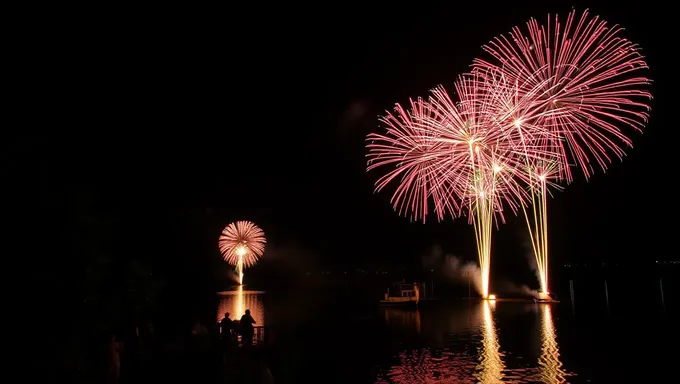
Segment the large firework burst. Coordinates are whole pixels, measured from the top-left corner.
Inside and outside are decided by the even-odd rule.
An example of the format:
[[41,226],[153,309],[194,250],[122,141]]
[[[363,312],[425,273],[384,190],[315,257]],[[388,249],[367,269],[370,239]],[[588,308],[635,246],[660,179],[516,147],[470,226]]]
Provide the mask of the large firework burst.
[[[531,161],[528,157],[525,167],[533,210],[531,215],[523,205],[537,262],[542,293],[548,295],[548,244],[546,203],[550,185],[561,179],[571,182],[573,178],[571,167],[577,166],[587,179],[594,173],[593,162],[605,171],[613,157],[623,158],[625,148],[632,146],[632,140],[625,134],[624,129],[641,130],[647,121],[651,94],[646,90],[651,81],[640,72],[648,67],[638,46],[621,36],[622,29],[617,26],[611,27],[597,16],[590,18],[585,10],[578,20],[572,10],[563,26],[557,16],[541,26],[534,18],[527,23],[526,34],[518,27],[513,28],[508,36],[499,36],[483,48],[493,57],[489,60],[476,59],[473,63],[473,72],[501,78],[519,98],[531,94],[533,117],[521,111],[515,115],[518,130],[540,131],[545,134],[527,136],[539,141],[532,145],[558,154],[557,161]],[[524,137],[522,143],[531,142]]]
[[[576,12],[571,10],[563,26],[557,16],[552,20],[549,15],[546,25],[541,25],[533,18],[527,23],[526,36],[519,27],[514,27],[508,36],[503,35],[493,40],[483,48],[492,56],[491,60],[474,59],[473,70],[487,72],[492,71],[502,73],[507,82],[514,85],[519,95],[530,93],[536,95],[536,106],[544,110],[559,109],[561,113],[544,113],[535,125],[553,132],[551,143],[565,165],[577,165],[587,179],[593,172],[592,161],[605,170],[613,155],[621,159],[625,149],[633,144],[624,132],[626,126],[640,131],[647,121],[651,95],[646,88],[652,82],[642,74],[641,70],[648,68],[638,46],[621,36],[622,28],[615,26],[611,27],[597,16],[591,18],[586,10],[577,21]],[[571,166],[562,166],[560,172],[569,182],[572,178]]]

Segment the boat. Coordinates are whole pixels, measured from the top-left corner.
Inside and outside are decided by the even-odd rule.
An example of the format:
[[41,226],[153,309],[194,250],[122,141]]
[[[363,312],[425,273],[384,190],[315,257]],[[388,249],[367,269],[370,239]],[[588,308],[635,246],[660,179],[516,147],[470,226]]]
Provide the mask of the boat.
[[380,305],[387,306],[404,306],[406,307],[411,306],[415,307],[425,302],[429,302],[435,299],[431,297],[427,297],[427,292],[424,283],[420,282],[409,283],[399,282],[392,283],[391,287],[387,289],[383,299],[380,300]]

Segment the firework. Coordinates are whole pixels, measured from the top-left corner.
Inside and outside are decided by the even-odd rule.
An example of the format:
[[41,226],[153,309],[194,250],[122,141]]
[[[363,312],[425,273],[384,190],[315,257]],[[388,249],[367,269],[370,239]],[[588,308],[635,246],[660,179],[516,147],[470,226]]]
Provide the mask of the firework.
[[[548,295],[548,250],[546,201],[549,187],[559,180],[572,181],[572,166],[578,167],[587,179],[593,174],[593,162],[605,171],[615,155],[621,160],[625,149],[633,144],[621,128],[642,129],[647,121],[651,95],[646,89],[651,80],[639,74],[647,66],[638,46],[620,36],[622,29],[616,26],[610,27],[598,17],[589,18],[586,10],[577,21],[575,11],[571,11],[563,26],[557,16],[542,26],[533,18],[527,24],[526,35],[516,26],[509,35],[496,38],[483,48],[493,57],[489,61],[476,59],[473,64],[473,72],[498,75],[519,98],[530,95],[534,102],[527,111],[533,112],[529,117],[520,113],[515,116],[518,130],[528,129],[543,132],[522,139],[522,144],[537,140],[531,147],[543,148],[558,155],[557,161],[531,161],[528,157],[524,168],[532,200],[533,216],[527,212],[526,206],[522,206],[531,234],[532,244],[538,265],[542,293]],[[524,124],[530,120],[532,125]]]
[[[381,120],[388,130],[385,135],[373,134],[368,135],[369,163],[368,170],[390,165],[392,168],[376,182],[376,190],[380,191],[392,182],[398,183],[392,198],[393,207],[400,214],[407,214],[425,221],[430,201],[439,220],[447,213],[455,218],[467,213],[474,227],[482,276],[482,297],[488,298],[488,290],[492,228],[494,220],[504,221],[504,205],[516,212],[528,194],[517,182],[524,174],[517,169],[527,154],[518,150],[518,131],[509,127],[498,117],[496,100],[503,97],[498,92],[507,88],[487,86],[487,77],[469,74],[460,77],[454,86],[459,99],[455,103],[443,87],[435,88],[427,101],[420,99],[411,102],[411,109],[407,110],[397,104],[394,114],[389,113]],[[533,140],[524,147],[532,146]],[[537,149],[531,153],[541,153]]]
[[243,284],[243,272],[245,268],[252,266],[258,262],[264,251],[266,240],[263,232],[258,226],[251,222],[247,221],[238,221],[228,225],[221,233],[218,244],[221,253],[225,261],[231,265],[234,265],[239,276],[239,283]]
[[[522,131],[515,129],[516,124],[510,112],[503,116],[498,112],[505,106],[515,104],[511,110],[530,109],[533,104],[533,97],[527,96],[522,100],[513,99],[509,86],[499,80],[493,82],[489,81],[491,77],[470,74],[460,76],[454,87],[459,100],[456,104],[442,87],[432,90],[431,105],[437,113],[432,126],[436,132],[434,141],[448,144],[449,158],[459,160],[448,162],[450,173],[456,184],[463,184],[466,191],[463,203],[468,209],[468,215],[474,227],[480,266],[483,298],[489,298],[489,280],[493,221],[504,221],[504,206],[509,207],[514,214],[520,206],[524,206],[527,195],[519,183],[526,175],[520,169],[528,156],[535,160],[547,158],[548,153],[532,146],[536,140],[532,138],[521,147]],[[535,130],[524,132],[524,136],[536,134]]]
[[367,138],[369,152],[368,171],[381,167],[390,166],[391,170],[375,181],[376,191],[380,191],[393,182],[399,182],[390,200],[397,213],[425,222],[432,202],[439,221],[447,210],[455,216],[462,210],[457,199],[452,197],[461,195],[461,191],[458,184],[449,182],[445,175],[447,168],[447,154],[441,150],[442,146],[434,141],[436,132],[432,128],[430,123],[435,119],[435,114],[430,105],[421,98],[410,101],[410,109],[403,108],[400,104],[395,104],[394,113],[389,112],[379,120],[386,129],[386,134],[369,134]]

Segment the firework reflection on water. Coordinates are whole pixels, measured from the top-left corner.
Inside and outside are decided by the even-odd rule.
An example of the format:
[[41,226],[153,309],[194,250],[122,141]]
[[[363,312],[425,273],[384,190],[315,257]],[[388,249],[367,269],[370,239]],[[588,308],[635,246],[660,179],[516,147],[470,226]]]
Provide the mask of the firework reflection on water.
[[232,320],[239,320],[244,313],[246,309],[250,309],[251,314],[257,323],[256,325],[265,325],[264,291],[254,291],[244,290],[243,286],[239,286],[233,291],[228,291],[218,292],[219,300],[216,317],[216,321],[220,321],[224,316],[224,312],[229,312]]
[[517,332],[499,327],[496,308],[499,303],[484,300],[470,304],[466,309],[446,309],[442,311],[420,311],[391,308],[383,308],[386,326],[392,331],[400,333],[409,332],[420,340],[412,345],[404,345],[393,357],[391,367],[385,367],[377,374],[376,383],[406,383],[472,382],[495,383],[508,381],[517,383],[536,382],[564,383],[570,375],[562,365],[550,305],[528,305],[519,309],[521,313],[533,313],[537,320],[531,334],[522,336],[535,344],[537,355],[518,360],[504,351],[501,334]]

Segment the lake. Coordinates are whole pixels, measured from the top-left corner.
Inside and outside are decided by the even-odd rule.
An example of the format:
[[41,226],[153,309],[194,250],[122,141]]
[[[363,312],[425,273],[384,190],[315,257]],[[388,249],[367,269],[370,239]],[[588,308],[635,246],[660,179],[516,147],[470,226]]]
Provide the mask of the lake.
[[584,300],[582,305],[572,307],[568,299],[560,303],[542,304],[519,302],[468,300],[443,300],[432,306],[418,310],[377,307],[374,302],[355,294],[320,292],[292,294],[244,290],[221,293],[215,316],[219,319],[225,311],[237,319],[249,308],[258,323],[274,326],[277,341],[269,367],[277,382],[372,383],[438,383],[509,382],[518,383],[541,382],[628,382],[634,377],[645,382],[662,382],[674,376],[678,335],[674,315],[653,301],[628,303],[613,309]]

